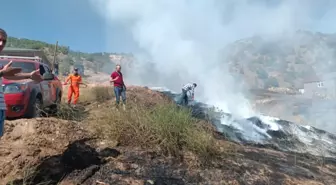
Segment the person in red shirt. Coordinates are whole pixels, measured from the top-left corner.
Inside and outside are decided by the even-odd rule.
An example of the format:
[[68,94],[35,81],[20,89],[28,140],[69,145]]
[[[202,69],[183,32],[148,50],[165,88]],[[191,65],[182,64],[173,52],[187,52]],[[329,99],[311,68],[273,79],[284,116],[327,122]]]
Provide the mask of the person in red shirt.
[[114,91],[116,99],[116,104],[117,108],[119,107],[120,99],[120,95],[122,98],[123,104],[123,108],[125,111],[126,97],[126,87],[123,80],[123,76],[121,72],[121,67],[118,63],[118,65],[116,65],[116,70],[111,74],[111,78],[110,82],[114,84]]

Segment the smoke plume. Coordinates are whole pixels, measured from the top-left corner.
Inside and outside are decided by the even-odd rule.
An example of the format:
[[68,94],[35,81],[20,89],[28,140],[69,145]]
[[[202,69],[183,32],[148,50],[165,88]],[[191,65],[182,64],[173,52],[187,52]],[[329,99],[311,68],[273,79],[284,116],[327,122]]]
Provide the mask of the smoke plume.
[[[179,92],[183,84],[195,81],[198,85],[196,92],[197,99],[220,107],[225,111],[241,117],[247,117],[255,114],[247,102],[248,96],[245,85],[229,73],[229,63],[226,59],[225,45],[239,39],[256,35],[264,35],[271,38],[293,32],[299,29],[313,29],[320,24],[317,20],[324,16],[317,9],[325,9],[329,6],[328,1],[315,1],[311,0],[305,1],[247,0],[140,0],[91,0],[92,6],[96,8],[108,24],[120,24],[133,34],[131,35],[141,52],[135,54],[138,61],[132,67],[136,69],[126,75],[127,81],[135,84],[163,86]],[[109,30],[109,34],[113,34],[113,30]]]

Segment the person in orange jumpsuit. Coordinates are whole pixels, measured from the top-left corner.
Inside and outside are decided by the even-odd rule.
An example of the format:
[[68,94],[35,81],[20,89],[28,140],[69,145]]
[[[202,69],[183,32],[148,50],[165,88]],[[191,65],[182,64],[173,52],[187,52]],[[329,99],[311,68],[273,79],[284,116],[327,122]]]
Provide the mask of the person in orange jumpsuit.
[[79,85],[82,84],[82,79],[78,72],[78,70],[76,67],[74,70],[74,73],[69,75],[66,80],[64,84],[65,86],[70,80],[70,85],[68,91],[68,104],[70,104],[72,99],[72,95],[74,94],[74,97],[73,104],[76,105],[78,101],[79,95]]

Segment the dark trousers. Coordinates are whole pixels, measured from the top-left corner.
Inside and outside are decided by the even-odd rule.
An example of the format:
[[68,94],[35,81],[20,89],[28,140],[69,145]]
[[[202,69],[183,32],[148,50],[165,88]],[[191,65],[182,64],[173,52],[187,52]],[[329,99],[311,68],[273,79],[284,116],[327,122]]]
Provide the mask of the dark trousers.
[[126,89],[122,87],[119,87],[115,86],[114,89],[114,91],[116,99],[116,104],[118,105],[120,102],[120,95],[122,98],[122,100],[125,105],[126,103]]
[[186,92],[183,88],[182,91],[182,103],[181,101],[182,105],[188,105],[188,99],[187,90]]

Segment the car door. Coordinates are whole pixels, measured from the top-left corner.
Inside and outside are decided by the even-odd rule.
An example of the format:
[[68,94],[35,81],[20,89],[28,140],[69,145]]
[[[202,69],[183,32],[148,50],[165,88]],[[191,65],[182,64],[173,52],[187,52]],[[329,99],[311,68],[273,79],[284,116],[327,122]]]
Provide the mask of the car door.
[[[41,90],[43,102],[43,106],[47,106],[51,104],[50,97],[51,92],[50,91],[50,86],[49,81],[43,80],[44,81],[40,82],[41,86]],[[45,69],[44,65],[40,64],[39,69],[40,69],[40,73],[42,76],[46,73],[46,69]]]
[[[55,78],[54,80],[51,80],[47,81],[49,85],[50,101],[52,103],[56,102],[57,94],[57,86]],[[52,74],[52,72],[50,68],[46,65],[44,65],[44,67],[46,71],[46,73],[48,73]]]

